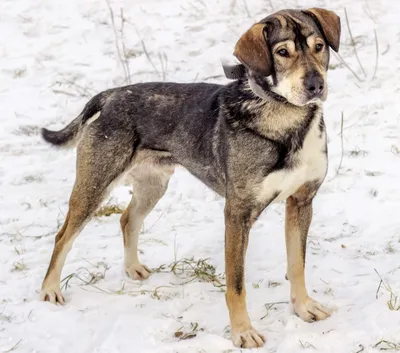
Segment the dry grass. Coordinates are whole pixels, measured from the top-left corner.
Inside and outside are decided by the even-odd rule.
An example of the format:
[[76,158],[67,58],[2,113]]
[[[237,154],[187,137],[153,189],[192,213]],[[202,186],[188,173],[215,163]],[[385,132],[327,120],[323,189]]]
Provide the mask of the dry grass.
[[18,272],[27,270],[28,268],[24,263],[22,260],[20,261],[14,262],[13,265],[12,270],[10,271],[14,272]]
[[204,329],[199,327],[199,324],[197,323],[190,323],[190,328],[187,330],[183,330],[184,327],[183,326],[177,330],[174,334],[174,336],[180,340],[185,340],[190,339],[196,337],[198,332],[200,331],[204,331]]
[[352,157],[363,157],[367,155],[368,153],[367,151],[359,149],[358,147],[354,148],[353,150],[349,151],[349,156]]
[[299,341],[300,346],[304,349],[310,349],[308,348],[317,349],[315,346],[308,342],[304,342],[300,340]]
[[2,351],[3,353],[7,353],[12,351],[16,349],[22,341],[22,338],[10,348],[7,350]]
[[106,272],[110,267],[104,262],[98,262],[97,264],[93,264],[86,260],[84,260],[96,268],[90,270],[85,267],[81,267],[76,270],[76,272],[70,274],[61,280],[61,290],[67,290],[71,285],[71,280],[77,280],[81,289],[86,290],[85,287],[89,287],[101,293],[111,295],[122,295],[137,296],[150,294],[151,298],[159,300],[167,300],[172,299],[172,295],[163,291],[163,288],[172,288],[168,286],[160,286],[153,289],[147,289],[131,290],[126,288],[126,282],[122,282],[121,288],[114,291],[103,289],[96,284],[101,280],[105,278]]
[[7,315],[4,314],[4,312],[7,306],[7,304],[5,304],[1,312],[0,313],[0,321],[11,322],[11,316]]
[[399,343],[393,342],[386,340],[382,339],[374,345],[373,348],[378,348],[379,350],[390,351],[400,351],[400,341]]
[[268,283],[268,287],[270,288],[274,288],[282,285],[282,283],[275,281],[269,281]]
[[67,290],[70,285],[70,281],[73,279],[77,279],[85,285],[93,286],[98,290],[99,288],[94,286],[98,282],[105,278],[106,272],[110,267],[106,263],[102,261],[95,264],[90,263],[89,261],[85,260],[96,269],[90,270],[85,267],[81,267],[76,270],[76,272],[70,274],[62,279],[60,283],[61,285],[61,289]]
[[[71,97],[84,98],[91,99],[96,92],[92,88],[88,86],[84,86],[77,82],[80,79],[77,77],[68,77],[62,76],[62,78],[58,80],[52,85],[52,89],[54,93],[59,94],[63,94]],[[64,87],[68,87],[68,90],[65,90]],[[53,88],[58,87],[60,88]]]
[[217,274],[215,267],[208,262],[209,259],[202,259],[194,260],[194,258],[185,258],[180,260],[175,261],[168,265],[162,265],[152,271],[155,272],[171,272],[179,278],[184,280],[180,285],[189,283],[194,281],[207,282],[212,284],[216,287],[223,291],[225,290],[224,274]]
[[389,300],[387,301],[387,305],[390,311],[400,311],[400,299],[397,294],[395,294],[390,285],[383,280],[383,279],[376,269],[374,269],[378,276],[379,276],[380,280],[376,294],[376,299],[378,299],[378,296],[381,288],[383,288],[388,292],[389,296]]
[[121,214],[124,212],[125,208],[119,205],[113,204],[107,204],[107,205],[100,207],[96,212],[94,216],[97,217],[108,217],[114,214]]
[[278,309],[274,306],[281,304],[289,304],[289,302],[287,301],[280,301],[282,302],[277,302],[265,303],[264,305],[267,311],[265,315],[260,318],[262,320],[268,316],[272,310],[276,311]]
[[126,282],[123,282],[121,288],[115,292],[108,292],[108,294],[114,294],[123,295],[136,296],[150,294],[151,299],[162,300],[170,300],[175,294],[168,293],[163,289],[167,288],[171,288],[171,286],[159,286],[154,289],[150,289],[130,290],[126,289],[125,286]]

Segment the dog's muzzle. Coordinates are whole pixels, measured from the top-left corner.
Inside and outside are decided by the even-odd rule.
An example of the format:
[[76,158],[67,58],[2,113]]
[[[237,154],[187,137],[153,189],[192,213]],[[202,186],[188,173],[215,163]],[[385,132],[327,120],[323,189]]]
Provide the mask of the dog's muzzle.
[[304,84],[307,92],[308,98],[310,100],[320,98],[322,98],[324,91],[324,79],[316,72],[314,71],[308,74],[307,74],[304,80]]

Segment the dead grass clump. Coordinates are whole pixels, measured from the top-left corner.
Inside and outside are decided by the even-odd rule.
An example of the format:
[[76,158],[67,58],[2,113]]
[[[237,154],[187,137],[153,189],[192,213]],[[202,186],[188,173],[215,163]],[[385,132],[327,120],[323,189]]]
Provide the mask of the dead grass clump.
[[16,261],[18,262],[14,262],[13,265],[12,272],[16,272],[23,271],[27,270],[27,266],[25,265],[23,261]]
[[397,343],[382,339],[380,341],[373,346],[373,348],[378,348],[379,350],[390,351],[400,351],[400,343]]
[[199,324],[197,323],[190,323],[190,328],[187,330],[183,330],[184,327],[183,326],[177,330],[174,334],[174,336],[180,340],[185,340],[190,339],[196,337],[198,332],[200,331],[204,331],[204,329],[199,327]]
[[124,212],[124,208],[122,206],[118,205],[111,204],[107,204],[96,211],[95,216],[96,217],[108,217],[114,214],[121,214]]
[[157,272],[171,272],[179,278],[184,280],[184,282],[179,284],[186,284],[195,281],[206,282],[211,283],[222,291],[224,291],[226,285],[224,282],[224,274],[216,273],[216,268],[208,262],[210,259],[202,259],[194,260],[194,258],[185,258],[180,260],[175,261],[168,265],[162,265],[152,271]]
[[382,287],[389,293],[389,300],[387,301],[387,305],[390,311],[400,311],[400,299],[398,295],[394,293],[394,292],[389,284],[385,282],[376,269],[374,269],[378,276],[379,276],[380,280],[376,294],[376,298],[378,298],[378,296],[379,292]]

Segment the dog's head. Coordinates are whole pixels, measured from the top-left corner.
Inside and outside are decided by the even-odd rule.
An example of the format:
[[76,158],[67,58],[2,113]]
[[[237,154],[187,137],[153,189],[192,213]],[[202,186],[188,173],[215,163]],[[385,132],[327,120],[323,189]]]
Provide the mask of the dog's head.
[[254,75],[269,77],[271,90],[287,99],[290,103],[300,106],[315,102],[319,100],[324,101],[327,96],[326,74],[329,62],[329,46],[337,53],[339,46],[341,29],[340,24],[340,18],[333,12],[318,8],[314,8],[303,11],[295,10],[282,10],[253,25],[239,40],[236,44],[234,54],[243,65]]

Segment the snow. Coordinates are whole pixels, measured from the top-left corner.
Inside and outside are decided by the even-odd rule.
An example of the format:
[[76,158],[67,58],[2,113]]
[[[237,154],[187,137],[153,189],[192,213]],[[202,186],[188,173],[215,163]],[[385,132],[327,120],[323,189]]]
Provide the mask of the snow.
[[[314,203],[314,217],[309,236],[307,266],[307,284],[311,295],[334,310],[333,315],[324,321],[307,324],[293,314],[288,304],[274,304],[267,313],[266,304],[289,301],[289,284],[284,279],[286,264],[284,237],[284,204],[272,205],[262,216],[252,231],[247,257],[246,275],[248,308],[253,325],[268,337],[263,352],[376,352],[390,344],[381,341],[400,343],[400,311],[389,310],[390,292],[382,286],[376,270],[395,294],[400,295],[400,189],[400,134],[398,97],[400,90],[400,28],[398,18],[400,3],[395,1],[345,0],[286,1],[196,0],[138,0],[110,3],[114,13],[118,41],[121,47],[120,7],[124,17],[124,40],[133,82],[156,80],[226,82],[220,63],[221,58],[230,58],[235,41],[252,23],[281,8],[325,6],[341,15],[343,27],[340,54],[357,75],[359,80],[333,56],[329,77],[330,93],[324,110],[329,139],[329,173]],[[156,273],[143,283],[130,280],[122,273],[123,248],[118,215],[93,219],[77,240],[64,268],[63,277],[76,273],[87,279],[87,271],[106,275],[91,286],[74,277],[69,283],[65,307],[40,302],[38,292],[50,258],[55,234],[67,210],[67,202],[74,179],[75,150],[57,150],[46,145],[39,136],[39,127],[60,128],[77,115],[92,94],[125,83],[123,67],[118,57],[109,8],[106,1],[1,0],[0,8],[0,203],[0,352],[74,352],[78,353],[151,352],[239,352],[230,341],[224,294],[210,283],[196,281],[182,285],[185,280],[167,272]],[[223,211],[224,201],[183,170],[178,170],[172,179],[167,193],[146,220],[140,241],[141,261],[152,268],[190,257],[207,259],[220,274],[224,269]],[[128,205],[130,188],[121,186],[112,193],[110,203]],[[367,75],[359,67],[346,25],[344,8],[346,7],[358,54]],[[196,326],[201,329],[193,339],[180,340],[174,336],[176,331],[190,331]],[[376,52],[374,29],[377,33],[379,48],[377,71],[375,76]],[[142,41],[151,58],[152,64],[144,53]],[[343,113],[343,140],[340,132]]]

